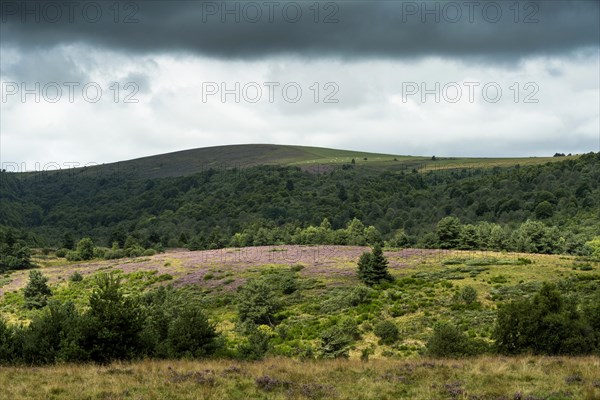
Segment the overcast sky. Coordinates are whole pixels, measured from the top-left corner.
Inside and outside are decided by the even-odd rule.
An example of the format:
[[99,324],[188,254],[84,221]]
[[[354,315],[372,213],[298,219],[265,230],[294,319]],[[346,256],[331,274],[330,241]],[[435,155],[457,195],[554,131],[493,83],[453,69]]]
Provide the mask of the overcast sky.
[[238,143],[272,143],[306,145],[414,155],[509,157],[600,151],[600,6],[598,1],[373,1],[369,2],[259,1],[224,2],[202,1],[43,1],[0,1],[0,162],[25,164],[28,170],[53,162],[62,165],[111,162],[184,149]]

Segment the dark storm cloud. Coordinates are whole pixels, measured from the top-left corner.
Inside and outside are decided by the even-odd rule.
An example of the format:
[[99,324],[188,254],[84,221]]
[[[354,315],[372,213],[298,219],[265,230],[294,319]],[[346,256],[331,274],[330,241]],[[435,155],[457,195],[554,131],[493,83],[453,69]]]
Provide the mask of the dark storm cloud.
[[249,59],[278,54],[349,58],[376,57],[404,58],[431,55],[464,57],[468,56],[497,59],[516,59],[527,55],[565,53],[579,48],[600,45],[600,3],[596,1],[524,1],[517,2],[497,0],[425,2],[389,1],[371,2],[345,1],[315,3],[311,1],[254,1],[230,2],[194,1],[131,1],[116,3],[111,1],[27,2],[1,0],[1,43],[25,48],[44,48],[74,43],[81,43],[117,50],[137,53],[183,51],[216,57]]

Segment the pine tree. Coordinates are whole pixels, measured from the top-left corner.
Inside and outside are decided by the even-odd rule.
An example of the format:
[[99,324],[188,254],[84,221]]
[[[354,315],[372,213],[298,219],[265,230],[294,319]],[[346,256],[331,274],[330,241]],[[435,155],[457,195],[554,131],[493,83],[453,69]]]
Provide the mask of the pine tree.
[[388,270],[388,261],[383,254],[382,247],[377,243],[372,250],[372,279],[376,284],[384,280],[391,281],[393,280]]
[[367,252],[363,253],[360,258],[358,264],[358,277],[366,284],[370,286],[381,282],[382,281],[392,281],[393,279],[388,270],[388,262],[384,255],[380,245],[376,244],[371,253]]
[[29,275],[29,281],[27,285],[24,289],[25,306],[30,309],[35,308],[42,308],[47,304],[48,298],[53,294],[47,284],[48,278],[44,276],[39,270],[32,270]]

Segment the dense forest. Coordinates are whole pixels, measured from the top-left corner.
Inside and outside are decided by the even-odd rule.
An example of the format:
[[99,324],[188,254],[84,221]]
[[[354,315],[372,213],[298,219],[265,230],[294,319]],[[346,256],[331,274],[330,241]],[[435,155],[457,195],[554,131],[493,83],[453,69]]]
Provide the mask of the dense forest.
[[128,238],[142,247],[185,247],[200,249],[235,246],[287,243],[318,244],[369,244],[384,240],[391,245],[417,245],[423,247],[458,248],[483,248],[551,253],[586,254],[585,243],[600,234],[600,154],[590,153],[577,158],[543,165],[506,168],[462,169],[429,172],[377,170],[362,168],[352,164],[323,169],[316,173],[295,167],[261,166],[243,169],[209,169],[190,176],[146,180],[134,179],[125,173],[91,174],[84,169],[32,174],[0,173],[0,226],[14,230],[11,234],[32,247],[72,248],[80,238],[90,236],[97,246],[112,247],[115,242],[123,249]]

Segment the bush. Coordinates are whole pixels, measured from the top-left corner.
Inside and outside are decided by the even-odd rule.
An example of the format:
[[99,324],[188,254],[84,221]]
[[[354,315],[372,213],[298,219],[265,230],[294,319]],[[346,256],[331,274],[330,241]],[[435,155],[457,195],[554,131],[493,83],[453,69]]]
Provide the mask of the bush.
[[478,294],[476,289],[471,286],[464,286],[460,291],[455,294],[454,299],[455,305],[452,306],[458,308],[462,307],[473,308],[479,306],[479,302],[477,300]]
[[61,248],[57,250],[56,251],[55,253],[56,257],[63,258],[65,257],[68,251],[66,248]]
[[39,308],[46,306],[48,298],[53,294],[47,284],[48,278],[43,275],[39,270],[32,270],[29,275],[29,281],[24,290],[25,307],[30,309]]
[[144,253],[144,248],[136,244],[131,247],[130,247],[125,250],[125,254],[129,257],[134,258],[142,256]]
[[399,331],[396,325],[393,322],[385,320],[387,321],[382,321],[377,323],[374,327],[374,334],[380,338],[380,343],[389,345],[395,343],[399,338]]
[[186,357],[197,358],[213,354],[218,347],[216,340],[218,336],[214,324],[210,323],[206,317],[199,308],[192,306],[187,306],[179,310],[178,314],[173,321],[169,324],[167,340],[169,357]]
[[406,247],[409,243],[409,239],[404,230],[402,229],[398,229],[395,234],[393,238],[388,241],[387,245],[391,247],[401,248]]
[[321,333],[320,338],[320,356],[325,359],[336,358],[348,358],[349,354],[349,347],[359,336],[358,329],[355,323],[348,319],[346,319]]
[[246,360],[262,360],[270,348],[269,335],[264,331],[253,327],[248,334],[246,341],[238,346],[237,350],[239,358]]
[[9,364],[20,360],[22,355],[21,347],[17,338],[20,336],[18,329],[10,326],[0,316],[0,364]]
[[485,349],[485,345],[481,342],[471,339],[455,326],[445,323],[435,325],[433,333],[426,345],[426,352],[429,356],[446,358],[457,357],[471,356],[482,353]]
[[3,272],[7,270],[13,270],[26,269],[32,267],[31,258],[31,250],[26,245],[24,241],[15,241],[14,237],[10,238],[2,237],[2,231],[0,231],[0,272]]
[[476,289],[475,289],[471,286],[465,286],[461,291],[461,299],[468,305],[475,303],[477,301],[477,297],[478,295]]
[[283,293],[287,295],[294,293],[297,289],[298,288],[298,284],[297,279],[295,274],[288,274],[282,278],[279,285]]
[[105,254],[104,258],[107,260],[118,259],[125,258],[126,256],[125,250],[120,249],[116,249],[112,249],[107,251]]
[[77,252],[82,260],[90,260],[94,258],[94,245],[92,239],[88,237],[87,237],[80,240],[77,245]]
[[578,309],[577,304],[572,301],[566,301],[553,284],[544,284],[531,300],[514,301],[505,305],[499,309],[494,335],[499,352],[506,354],[516,354],[528,352],[547,355],[566,355],[589,354],[596,348],[600,348],[600,343],[594,337],[593,320],[594,316],[588,315],[584,316]]
[[198,302],[192,298],[188,297],[188,292],[176,290],[171,287],[162,286],[154,290],[146,293],[140,298],[141,307],[145,316],[144,327],[142,334],[142,342],[146,348],[145,353],[153,357],[167,358],[180,357],[196,358],[212,354],[220,348],[221,344],[214,325],[208,321]]
[[67,261],[75,262],[82,261],[82,259],[80,255],[77,251],[68,251],[65,256]]
[[79,282],[84,280],[83,275],[82,275],[77,271],[76,271],[69,277],[69,281],[74,282]]
[[144,251],[142,255],[145,256],[153,256],[157,254],[157,251],[155,249],[149,248]]
[[281,305],[278,300],[275,292],[271,286],[263,279],[251,279],[240,290],[238,297],[238,309],[239,317],[241,322],[250,322],[256,325],[260,325],[264,324],[273,326],[275,322],[274,314],[281,309]]
[[80,316],[73,303],[69,302],[62,304],[54,301],[40,314],[36,315],[24,334],[23,349],[23,361],[30,364],[42,364],[53,363],[57,361],[74,361],[85,360],[85,352],[79,345],[79,332]]
[[110,250],[108,248],[100,247],[95,247],[93,251],[93,258],[105,258],[106,253]]
[[596,237],[592,240],[587,242],[586,245],[587,247],[590,251],[592,256],[597,257],[595,258],[600,258],[600,236],[597,237]]
[[353,288],[337,288],[332,291],[330,296],[321,302],[320,307],[320,312],[327,314],[345,309],[350,307],[354,307],[367,302],[370,295],[373,291],[372,289],[362,286],[358,286]]
[[85,315],[81,324],[84,333],[83,338],[83,345],[89,352],[89,356],[92,361],[103,363],[118,359],[131,359],[140,355],[143,348],[141,337],[143,326],[144,317],[134,298],[123,296],[119,280],[112,274],[103,273],[96,277],[96,286],[89,299],[89,310]]

